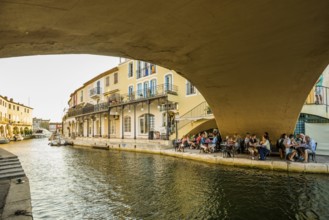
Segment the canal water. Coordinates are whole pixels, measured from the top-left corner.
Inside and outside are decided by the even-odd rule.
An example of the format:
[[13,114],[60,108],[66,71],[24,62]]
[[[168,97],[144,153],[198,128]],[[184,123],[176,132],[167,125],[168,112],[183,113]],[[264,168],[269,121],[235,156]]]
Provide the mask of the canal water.
[[115,151],[108,151],[74,147],[50,147],[46,139],[34,139],[0,146],[18,156],[30,181],[33,211],[34,219],[161,219],[297,219],[329,219],[329,177],[324,175],[297,174],[250,169],[244,169],[227,166],[214,165],[157,155]]

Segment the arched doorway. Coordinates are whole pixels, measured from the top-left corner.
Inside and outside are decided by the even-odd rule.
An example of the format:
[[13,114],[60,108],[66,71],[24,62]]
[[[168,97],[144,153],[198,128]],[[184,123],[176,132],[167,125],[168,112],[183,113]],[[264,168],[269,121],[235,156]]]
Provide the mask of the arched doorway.
[[24,130],[24,134],[25,136],[30,134],[30,131],[28,127],[25,127]]
[[20,132],[18,127],[16,125],[13,129],[13,133],[14,135],[18,135]]

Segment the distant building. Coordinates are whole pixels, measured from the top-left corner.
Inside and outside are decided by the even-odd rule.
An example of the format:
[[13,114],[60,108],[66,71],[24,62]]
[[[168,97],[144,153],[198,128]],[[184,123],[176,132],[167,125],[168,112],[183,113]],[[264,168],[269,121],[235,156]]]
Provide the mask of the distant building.
[[43,128],[49,130],[49,126],[50,120],[46,120],[39,118],[35,118],[37,117],[33,118],[33,130],[38,130],[36,129]]
[[24,135],[30,133],[32,129],[32,114],[33,108],[24,105],[14,101],[12,98],[10,100],[8,97],[0,95],[0,136],[12,137],[15,134],[20,134]]
[[61,132],[62,130],[62,123],[58,122],[50,122],[49,125],[49,131],[52,132]]

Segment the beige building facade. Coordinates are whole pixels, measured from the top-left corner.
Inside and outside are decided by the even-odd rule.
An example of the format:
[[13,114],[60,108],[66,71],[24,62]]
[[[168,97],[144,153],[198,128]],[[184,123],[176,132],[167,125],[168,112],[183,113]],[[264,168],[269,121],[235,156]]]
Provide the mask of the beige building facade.
[[[190,129],[185,128],[194,122],[192,121],[201,120],[203,117],[211,115],[209,108],[206,103],[204,98],[192,84],[174,71],[150,63],[137,60],[124,59],[118,66],[98,75],[73,92],[70,96],[69,103],[69,109],[63,119],[63,131],[65,136],[76,137],[88,137],[114,139],[160,139],[165,140],[174,139],[188,133]],[[184,133],[180,133],[179,124],[184,120]]]
[[32,129],[32,116],[33,108],[24,105],[13,101],[13,99],[9,99],[5,96],[0,96],[0,136],[3,137],[7,137],[11,138],[12,136],[16,134],[20,134],[24,135],[29,133]]

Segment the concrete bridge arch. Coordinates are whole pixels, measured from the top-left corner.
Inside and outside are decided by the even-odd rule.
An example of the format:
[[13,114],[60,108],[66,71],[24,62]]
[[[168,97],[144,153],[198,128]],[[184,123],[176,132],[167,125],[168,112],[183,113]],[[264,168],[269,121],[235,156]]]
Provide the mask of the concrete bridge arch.
[[329,50],[329,1],[325,0],[312,1],[296,0],[284,1],[270,0],[262,2],[256,1],[192,1],[188,0],[176,1],[160,1],[146,0],[142,2],[130,0],[120,2],[113,0],[77,0],[63,1],[18,0],[14,2],[0,0],[0,29],[1,33],[0,44],[0,57],[9,57],[46,54],[78,54],[83,53],[118,56],[144,60],[175,70],[193,83],[204,96],[212,109],[218,126],[223,134],[254,132],[260,134],[267,130],[274,137],[283,132],[292,132],[301,109],[308,93],[321,73],[328,64]]

